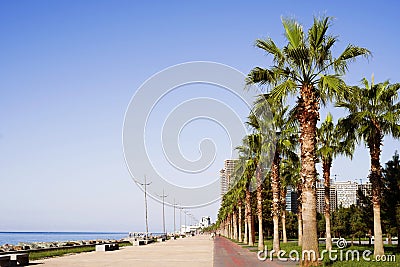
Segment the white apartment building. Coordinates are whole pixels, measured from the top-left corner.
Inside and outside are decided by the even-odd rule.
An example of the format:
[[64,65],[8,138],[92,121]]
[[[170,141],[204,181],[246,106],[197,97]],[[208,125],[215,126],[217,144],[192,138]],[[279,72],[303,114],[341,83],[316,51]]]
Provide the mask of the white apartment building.
[[351,206],[352,205],[356,205],[357,203],[357,196],[358,184],[357,182],[347,181],[344,182],[340,181],[341,182],[337,182],[333,183],[332,187],[334,187],[336,191],[337,203],[337,207],[343,206],[341,207],[347,208]]
[[222,196],[229,191],[231,184],[232,180],[231,178],[234,171],[236,165],[237,159],[226,159],[224,163],[224,170],[223,168],[220,172],[221,190],[221,196]]

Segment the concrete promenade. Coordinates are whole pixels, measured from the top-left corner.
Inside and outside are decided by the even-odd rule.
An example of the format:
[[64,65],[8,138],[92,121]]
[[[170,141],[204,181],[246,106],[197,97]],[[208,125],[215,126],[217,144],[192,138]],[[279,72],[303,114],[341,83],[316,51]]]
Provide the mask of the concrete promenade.
[[296,266],[296,262],[260,261],[257,258],[257,254],[230,241],[223,237],[216,237],[213,239],[208,235],[197,235],[199,236],[190,237],[142,246],[133,246],[123,247],[119,250],[103,252],[93,252],[83,253],[41,260],[31,262],[35,265],[47,267],[75,266],[84,267],[101,267],[106,266],[129,267],[133,266],[154,267],[182,267],[186,266],[193,267],[231,267],[235,266],[242,267],[250,267],[267,266],[271,267],[292,266]]
[[167,241],[160,243],[156,243],[143,246],[122,247],[120,250],[104,252],[91,252],[41,260],[32,262],[38,266],[49,267],[73,266],[86,267],[116,266],[127,267],[135,266],[150,267],[176,267],[186,266],[195,267],[209,267],[213,266],[213,241],[209,235],[199,235],[197,236]]

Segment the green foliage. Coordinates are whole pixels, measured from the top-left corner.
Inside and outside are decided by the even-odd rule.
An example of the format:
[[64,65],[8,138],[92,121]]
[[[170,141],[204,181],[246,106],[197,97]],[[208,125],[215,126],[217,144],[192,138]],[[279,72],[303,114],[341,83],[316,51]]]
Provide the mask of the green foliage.
[[332,233],[333,231],[335,237],[343,237],[350,236],[350,230],[349,232],[350,227],[350,223],[351,213],[349,208],[347,208],[339,207],[332,215]]
[[334,124],[332,115],[329,112],[325,120],[317,130],[317,150],[316,152],[318,157],[324,162],[332,163],[333,159],[340,154],[345,155],[351,157],[354,151],[354,143],[343,140],[343,132]]
[[383,171],[383,182],[384,188],[383,187],[382,209],[382,213],[383,229],[386,234],[392,236],[397,236],[400,232],[400,164],[399,155],[396,151],[392,159],[387,162]]
[[345,108],[348,112],[347,116],[338,122],[342,133],[349,140],[358,141],[363,140],[365,144],[371,148],[376,142],[380,143],[384,135],[390,134],[396,138],[400,138],[400,102],[394,102],[397,100],[400,88],[400,84],[391,84],[387,81],[382,83],[374,84],[373,77],[370,84],[365,78],[362,81],[364,86],[363,88],[356,86],[349,87],[344,96],[344,98],[336,103],[336,106]]
[[263,40],[256,40],[256,46],[264,51],[273,57],[274,66],[268,68],[256,67],[247,75],[247,84],[257,84],[266,85],[271,88],[271,97],[276,101],[284,99],[289,95],[294,95],[302,87],[307,85],[312,87],[316,94],[323,104],[332,99],[336,95],[340,95],[344,93],[346,87],[344,82],[341,77],[348,69],[348,63],[360,56],[370,56],[369,50],[349,44],[343,52],[336,59],[332,54],[332,50],[338,38],[328,33],[332,18],[324,17],[319,18],[315,17],[313,24],[306,34],[303,30],[303,27],[297,21],[290,19],[282,18],[282,22],[287,43],[283,48],[279,48],[271,38]]
[[319,232],[318,236],[320,237],[324,237],[325,235],[325,226],[326,222],[325,217],[322,213],[317,213],[317,224],[318,234]]
[[286,217],[286,224],[287,234],[288,238],[297,238],[298,230],[298,223],[296,214],[295,214],[292,212],[287,212]]
[[82,247],[76,247],[64,248],[56,249],[41,251],[31,251],[29,254],[29,260],[32,261],[40,259],[53,257],[62,256],[68,254],[72,254],[86,252],[94,251],[95,250],[95,246],[86,246]]

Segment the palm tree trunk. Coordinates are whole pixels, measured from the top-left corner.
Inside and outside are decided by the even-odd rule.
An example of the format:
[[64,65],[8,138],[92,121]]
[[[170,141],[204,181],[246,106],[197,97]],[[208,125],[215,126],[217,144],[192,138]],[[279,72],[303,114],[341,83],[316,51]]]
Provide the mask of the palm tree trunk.
[[228,237],[229,237],[229,223],[228,216],[225,221],[225,235],[223,236]]
[[323,159],[323,167],[324,187],[324,198],[325,202],[324,213],[326,221],[326,250],[331,252],[332,248],[331,230],[330,209],[330,177],[331,161],[328,159]]
[[248,244],[248,239],[249,241],[248,235],[249,237],[248,228],[248,209],[245,201],[245,209],[244,226],[244,238],[243,242],[246,244]]
[[226,230],[226,237],[231,238],[231,219],[229,214],[228,217],[226,220],[226,227],[227,225]]
[[233,239],[238,240],[237,227],[237,211],[238,210],[234,209],[233,214]]
[[238,204],[238,240],[239,242],[243,242],[242,233],[242,204],[240,201]]
[[285,187],[281,187],[281,194],[280,192],[281,198],[281,207],[282,205],[281,219],[282,229],[283,243],[287,243],[287,239],[286,222],[286,192],[287,192]]
[[315,266],[319,265],[318,258],[319,253],[318,246],[317,224],[316,215],[316,190],[315,186],[316,180],[315,151],[316,145],[316,125],[319,118],[319,105],[315,90],[312,85],[303,85],[300,90],[300,99],[298,100],[300,129],[301,131],[300,137],[301,149],[301,170],[300,174],[303,185],[302,192],[302,206],[303,228],[303,232],[308,234],[303,236],[302,245],[302,252],[311,251],[316,254],[308,258],[302,259],[301,266]]
[[380,136],[368,143],[369,151],[370,149],[371,165],[370,180],[372,187],[373,217],[374,215],[374,256],[380,255],[384,255],[384,251],[382,235],[381,220],[380,215],[381,193],[381,188],[382,178],[380,162],[380,152],[381,154],[380,146],[382,139]]
[[257,205],[258,225],[258,250],[263,251],[264,249],[264,244],[263,225],[263,220],[262,201],[262,175],[261,168],[257,167],[256,175],[257,181]]
[[246,206],[247,212],[248,230],[248,242],[249,246],[254,246],[254,225],[252,213],[251,208],[251,195],[249,190],[247,188],[246,191]]
[[253,215],[253,213],[252,211],[250,218],[250,226],[251,242],[248,243],[251,243],[253,247],[255,244],[255,219]]
[[272,182],[271,180],[272,196],[272,209],[273,229],[273,248],[277,253],[280,249],[279,223],[280,200],[280,182],[279,171],[280,157],[278,149],[276,149],[274,156],[274,157],[271,168],[271,174]]
[[233,211],[229,216],[229,238],[232,239],[233,239],[233,217],[232,219],[233,215],[232,217]]
[[302,210],[302,197],[301,182],[299,182],[299,183],[297,186],[297,209],[298,227],[298,246],[302,246],[303,234],[303,229]]

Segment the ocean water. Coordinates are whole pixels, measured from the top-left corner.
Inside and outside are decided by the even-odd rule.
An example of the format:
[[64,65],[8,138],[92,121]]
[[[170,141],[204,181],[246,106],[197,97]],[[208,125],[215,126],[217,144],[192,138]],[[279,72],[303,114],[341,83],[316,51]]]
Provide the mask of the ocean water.
[[67,241],[89,240],[104,239],[114,239],[118,240],[124,238],[128,236],[128,233],[124,232],[0,232],[0,245],[7,244],[17,245],[19,242],[23,242],[27,243],[32,242],[44,242]]

